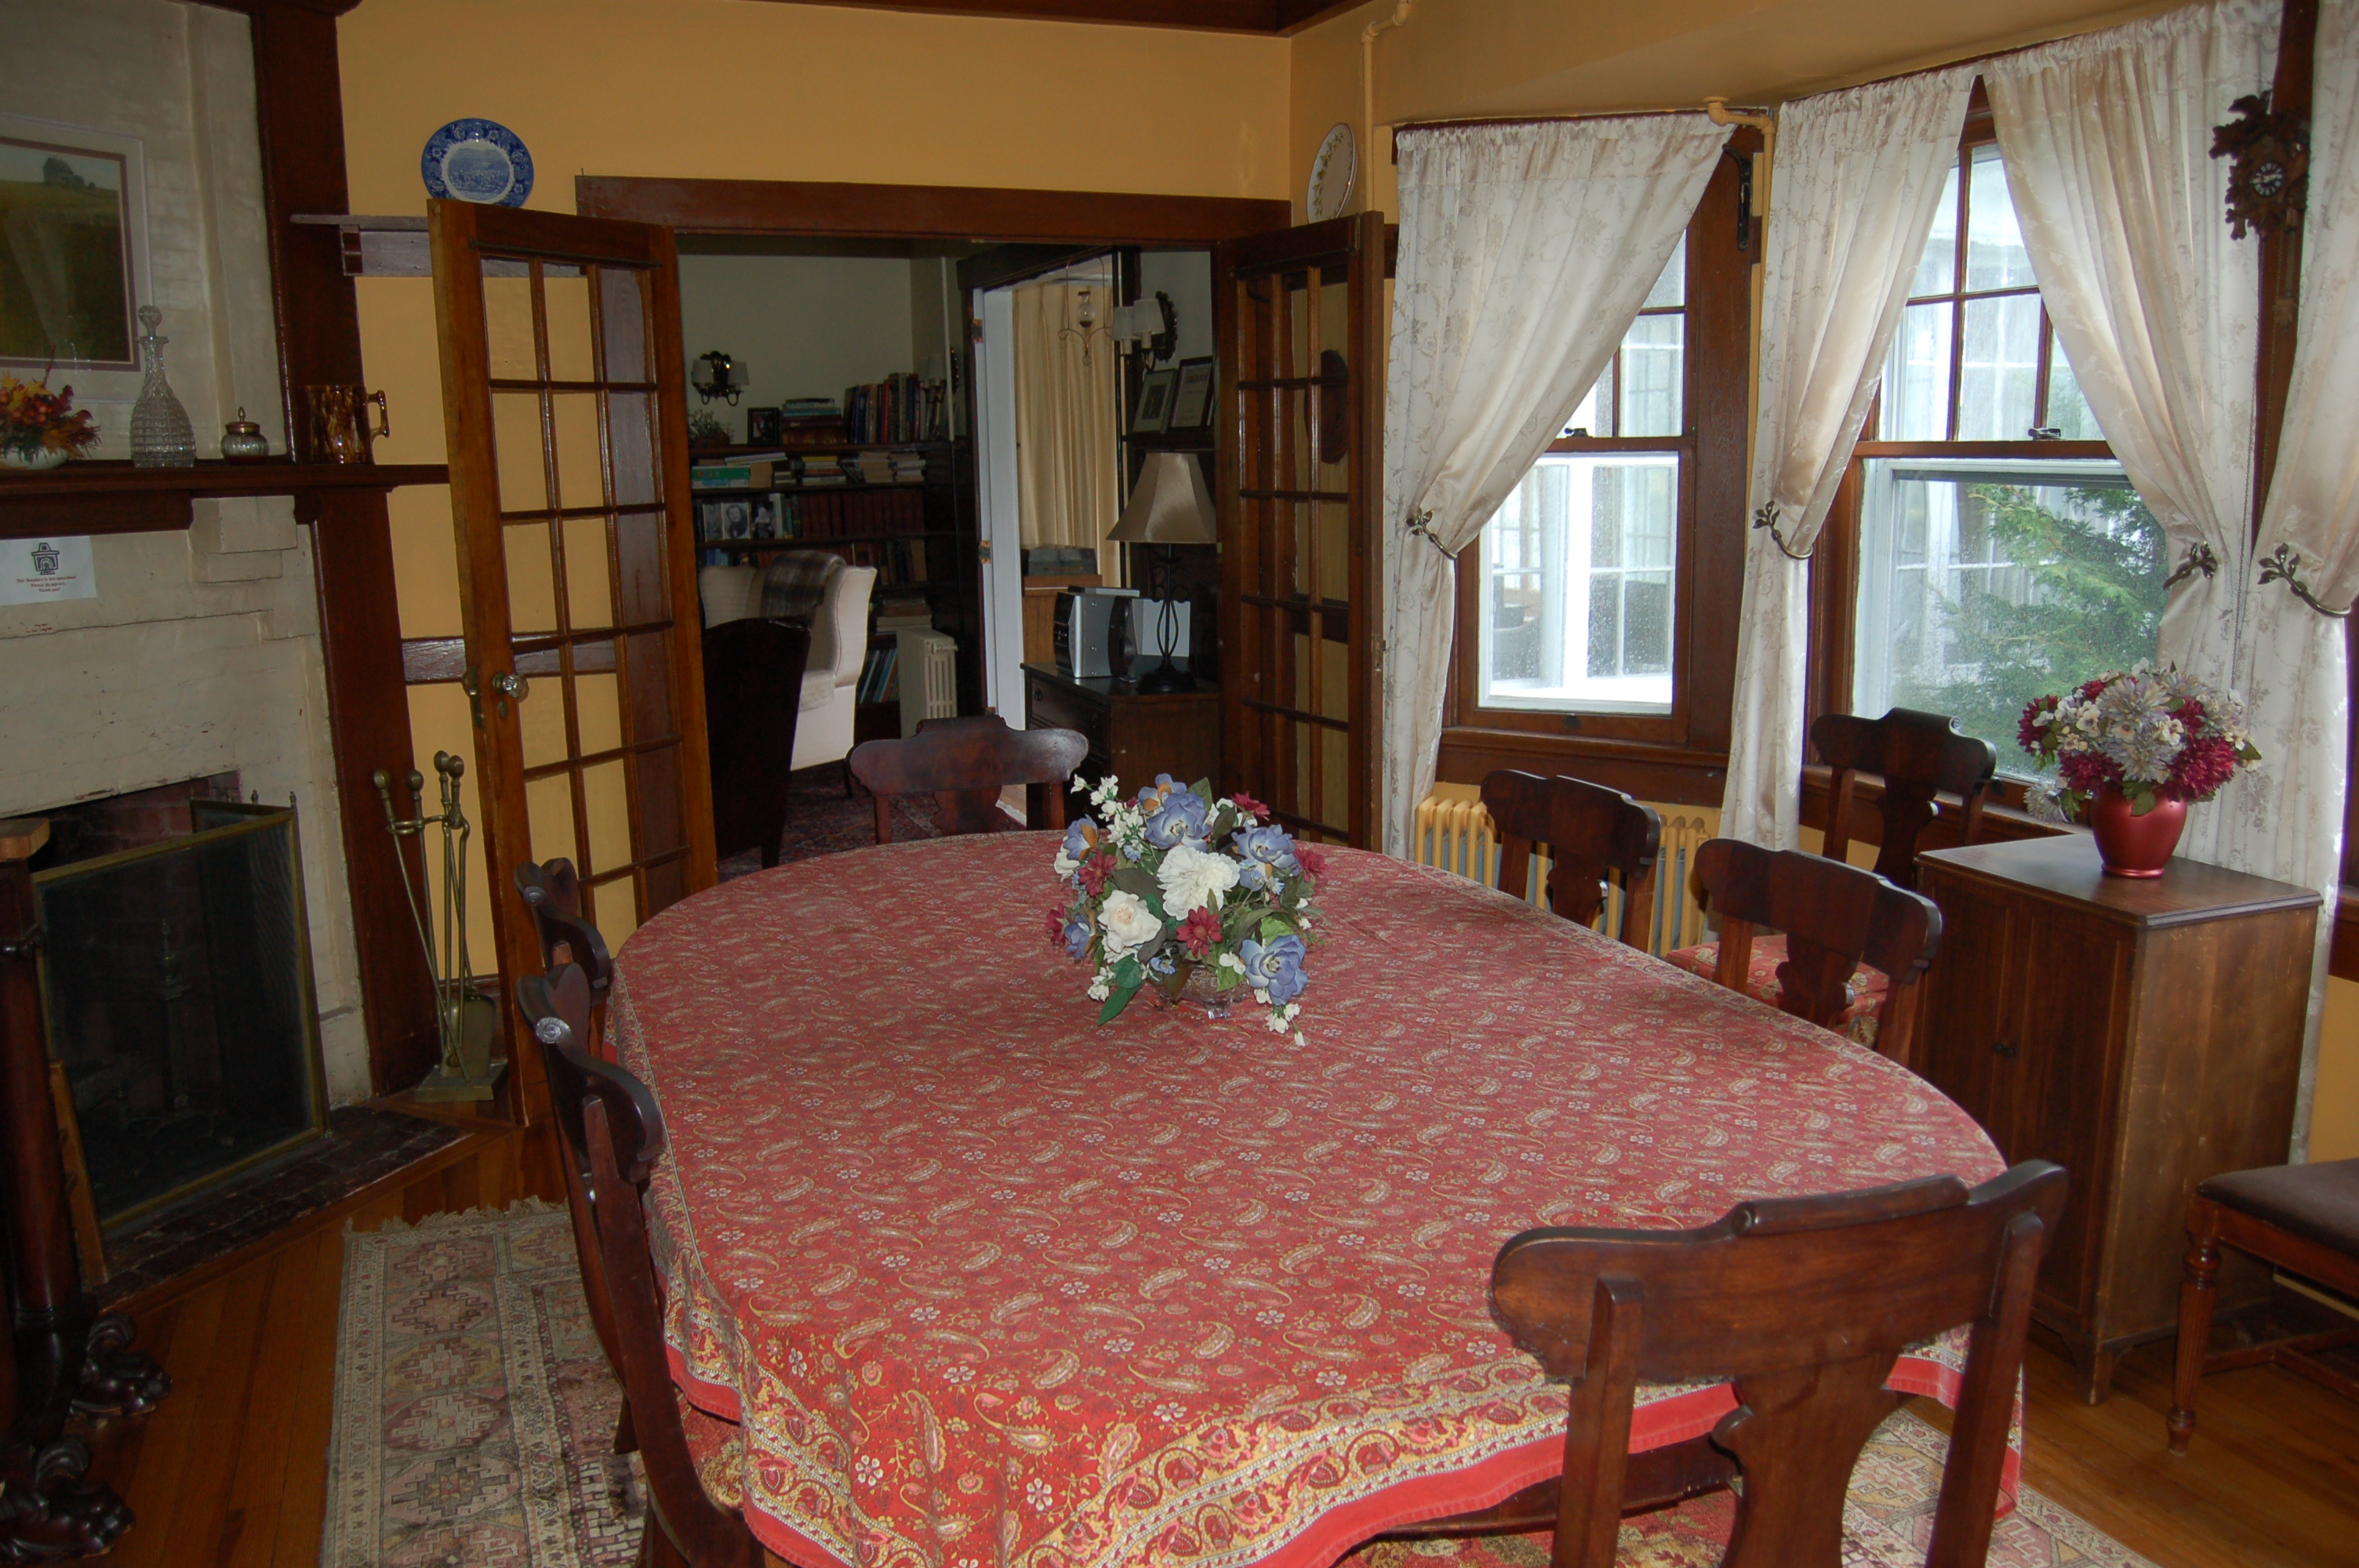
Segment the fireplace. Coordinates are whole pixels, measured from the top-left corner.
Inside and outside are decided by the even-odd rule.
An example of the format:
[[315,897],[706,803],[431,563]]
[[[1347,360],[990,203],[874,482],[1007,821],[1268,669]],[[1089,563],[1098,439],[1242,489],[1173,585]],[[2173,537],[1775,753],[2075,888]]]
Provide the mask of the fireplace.
[[46,939],[40,961],[43,1009],[70,1166],[78,1141],[82,1170],[70,1195],[87,1264],[101,1235],[119,1232],[235,1174],[325,1133],[326,1102],[294,807],[236,802],[234,774],[53,812],[51,849],[36,861],[34,885]]

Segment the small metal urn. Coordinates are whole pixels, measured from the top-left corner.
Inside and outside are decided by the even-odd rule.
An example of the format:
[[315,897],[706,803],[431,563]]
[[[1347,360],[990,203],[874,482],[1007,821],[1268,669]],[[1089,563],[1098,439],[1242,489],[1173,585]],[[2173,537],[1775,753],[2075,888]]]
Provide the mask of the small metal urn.
[[221,455],[226,460],[237,463],[255,463],[266,460],[270,455],[269,442],[257,423],[249,419],[241,406],[236,418],[226,425],[220,444]]

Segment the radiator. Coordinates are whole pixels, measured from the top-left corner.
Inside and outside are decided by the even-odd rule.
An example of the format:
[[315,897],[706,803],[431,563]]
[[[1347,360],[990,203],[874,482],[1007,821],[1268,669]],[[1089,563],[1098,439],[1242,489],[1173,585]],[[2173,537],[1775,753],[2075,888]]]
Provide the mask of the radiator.
[[951,717],[957,715],[957,689],[956,641],[947,634],[929,630],[904,630],[897,633],[901,735],[905,738],[914,735],[919,723],[926,719]]
[[[1693,896],[1690,876],[1695,850],[1717,832],[1718,809],[1650,803],[1662,820],[1648,950],[1658,956],[1707,940],[1703,912]],[[1492,821],[1473,786],[1440,784],[1416,809],[1411,859],[1493,887],[1498,886],[1500,845]],[[1508,890],[1544,908],[1549,861],[1545,846],[1535,846],[1527,888]],[[1618,883],[1614,883],[1599,924],[1608,934],[1620,931],[1625,896]]]

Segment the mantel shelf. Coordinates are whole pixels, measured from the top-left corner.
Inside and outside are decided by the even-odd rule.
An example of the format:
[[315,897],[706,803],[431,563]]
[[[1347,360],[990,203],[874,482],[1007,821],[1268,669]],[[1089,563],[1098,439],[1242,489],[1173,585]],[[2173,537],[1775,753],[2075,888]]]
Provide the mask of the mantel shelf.
[[440,464],[304,464],[284,460],[236,464],[212,459],[182,469],[138,468],[125,460],[74,461],[39,473],[0,470],[0,538],[179,530],[190,525],[192,500],[250,496],[310,495],[324,492],[384,491],[406,485],[448,483],[448,469]]

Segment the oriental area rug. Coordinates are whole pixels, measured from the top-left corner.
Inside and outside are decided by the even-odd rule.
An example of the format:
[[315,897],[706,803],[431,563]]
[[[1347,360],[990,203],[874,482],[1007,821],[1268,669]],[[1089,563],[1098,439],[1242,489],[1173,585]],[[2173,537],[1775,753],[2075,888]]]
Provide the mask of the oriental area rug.
[[[636,1562],[647,1509],[636,1462],[610,1453],[622,1401],[583,1303],[567,1214],[531,1200],[501,1213],[469,1212],[346,1237],[322,1568],[625,1568]],[[1876,1433],[1854,1472],[1846,1519],[1844,1568],[1914,1568],[1923,1561],[1947,1441],[1940,1432],[1904,1409]],[[2154,1568],[2151,1563],[2027,1487],[2015,1511],[1996,1526],[1988,1560],[1993,1568]],[[1621,1568],[1707,1568],[1719,1562],[1734,1515],[1734,1498],[1726,1492],[1624,1521]],[[1341,1568],[1543,1568],[1550,1555],[1545,1535],[1373,1545],[1348,1557]]]

